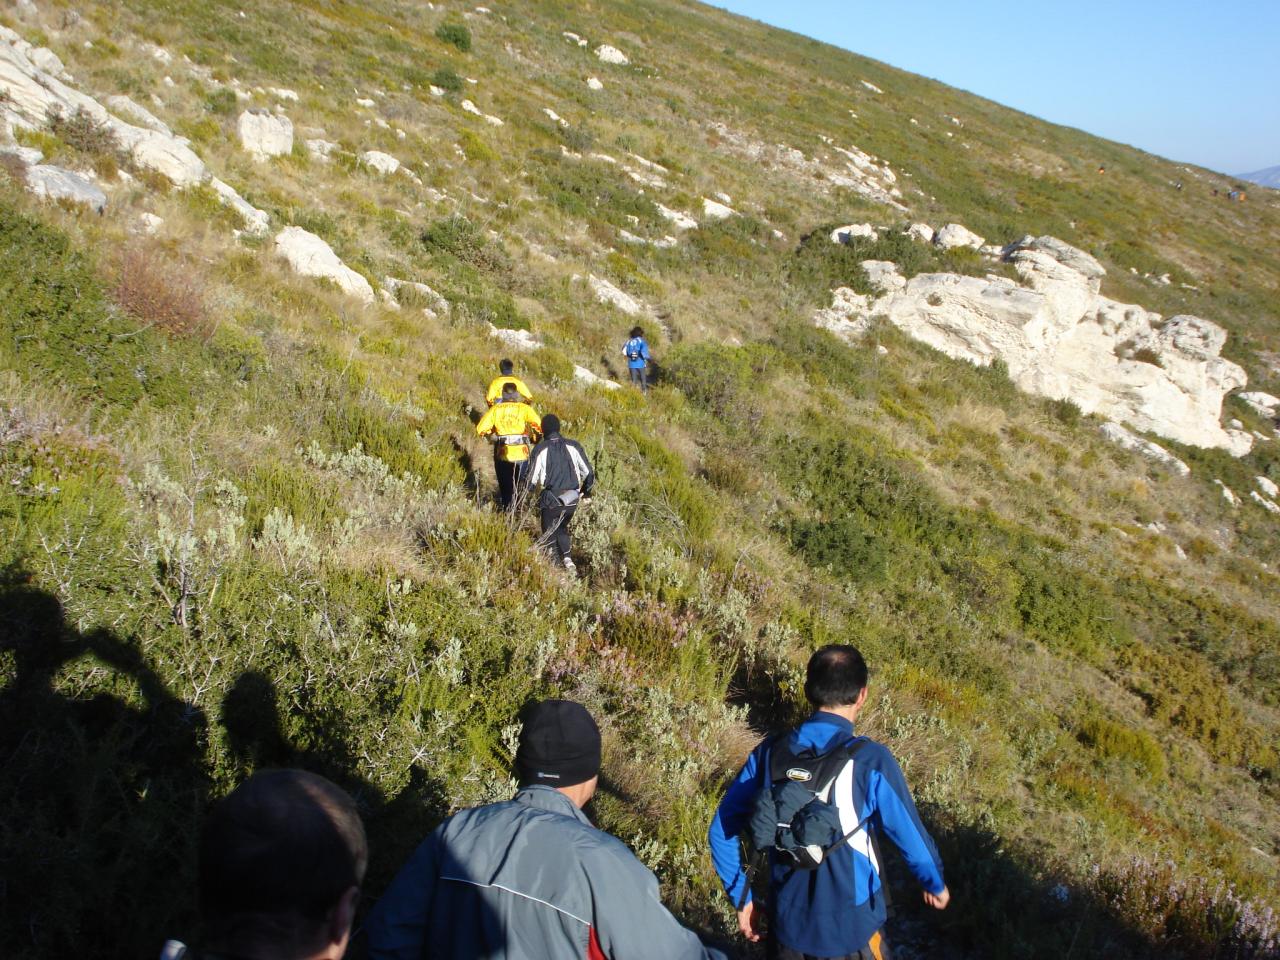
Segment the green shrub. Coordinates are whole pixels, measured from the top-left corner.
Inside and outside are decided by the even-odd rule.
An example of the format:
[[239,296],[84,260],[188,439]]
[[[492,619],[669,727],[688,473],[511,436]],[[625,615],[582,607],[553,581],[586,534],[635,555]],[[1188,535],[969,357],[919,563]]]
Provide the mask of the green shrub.
[[74,154],[90,163],[101,177],[110,180],[115,178],[119,170],[127,161],[127,156],[114,130],[100,122],[84,109],[79,107],[69,116],[56,109],[51,109],[48,116],[48,125],[52,134]]
[[472,45],[472,38],[469,30],[465,25],[457,23],[445,23],[436,28],[435,34],[436,38],[445,43],[453,46],[463,53],[470,52]]
[[443,67],[436,70],[430,77],[431,84],[452,93],[458,93],[463,89],[464,81],[458,73],[447,67]]
[[482,229],[463,215],[456,215],[434,221],[426,227],[421,236],[422,243],[429,251],[449,255],[462,262],[478,269],[495,272],[505,272],[511,269],[510,258],[498,244],[489,241]]
[[235,114],[238,108],[239,102],[234,90],[228,87],[224,87],[208,91],[204,97],[203,106],[207,112],[220,116],[230,116]]
[[1086,717],[1079,725],[1077,734],[1082,743],[1104,758],[1120,760],[1131,763],[1145,772],[1148,778],[1159,781],[1164,778],[1167,766],[1163,751],[1155,738],[1145,731],[1126,727],[1100,715],[1093,714]]

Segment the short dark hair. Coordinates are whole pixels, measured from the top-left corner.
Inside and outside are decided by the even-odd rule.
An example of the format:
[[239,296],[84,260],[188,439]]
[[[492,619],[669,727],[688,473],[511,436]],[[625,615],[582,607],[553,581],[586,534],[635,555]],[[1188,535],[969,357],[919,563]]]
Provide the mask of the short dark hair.
[[634,338],[643,336],[643,331],[640,326],[636,326],[631,329],[629,336]]
[[203,826],[199,850],[199,901],[207,932],[207,947],[217,952],[237,953],[252,948],[272,949],[283,956],[324,938],[328,916],[349,889],[361,886],[369,857],[365,832],[354,802],[345,792],[321,776],[300,770],[266,770],[255,774],[214,805]]
[[503,359],[500,361],[499,368],[502,375],[512,375],[514,368],[513,362],[509,359]]
[[515,384],[507,381],[502,388],[502,397],[513,396],[519,396],[519,391]]
[[829,644],[815,651],[808,662],[804,689],[807,699],[816,708],[846,706],[854,704],[867,684],[868,672],[864,658],[856,648],[847,644]]

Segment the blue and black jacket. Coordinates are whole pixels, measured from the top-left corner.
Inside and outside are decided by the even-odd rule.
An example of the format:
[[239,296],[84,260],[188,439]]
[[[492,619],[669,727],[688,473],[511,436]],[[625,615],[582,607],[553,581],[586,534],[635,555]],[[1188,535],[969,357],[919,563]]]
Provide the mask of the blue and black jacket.
[[[775,863],[771,869],[771,937],[792,950],[819,957],[845,956],[863,948],[885,921],[885,899],[881,892],[881,871],[869,831],[888,837],[900,849],[913,875],[927,892],[938,894],[945,888],[941,862],[935,844],[921,822],[899,766],[888,748],[869,740],[834,781],[827,799],[836,805],[849,840],[830,852],[817,870],[795,870]],[[735,905],[750,899],[742,857],[738,838],[748,822],[757,792],[767,786],[770,740],[753,750],[736,778],[729,786],[712,821],[708,835],[713,861],[727,894]],[[812,746],[823,752],[856,739],[852,723],[842,717],[819,710],[788,737],[787,743],[798,750]]]

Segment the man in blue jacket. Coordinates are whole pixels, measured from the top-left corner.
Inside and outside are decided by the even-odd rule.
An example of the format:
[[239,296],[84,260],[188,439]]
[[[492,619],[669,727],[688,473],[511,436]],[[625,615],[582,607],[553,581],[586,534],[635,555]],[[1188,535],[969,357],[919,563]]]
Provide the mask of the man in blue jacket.
[[836,808],[845,835],[813,870],[784,866],[774,857],[770,858],[769,953],[780,960],[817,960],[821,958],[880,960],[887,956],[882,930],[886,914],[880,867],[871,832],[885,834],[900,850],[923,891],[926,904],[944,910],[950,898],[936,846],[922,824],[898,764],[886,746],[854,735],[854,722],[867,699],[867,667],[859,651],[851,645],[828,645],[815,652],[808,663],[805,693],[816,712],[796,730],[782,738],[767,740],[754,749],[721,801],[708,832],[712,858],[725,889],[738,912],[740,930],[751,941],[761,940],[763,911],[753,899],[738,842],[760,790],[769,788],[769,750],[784,746],[794,752],[813,747],[819,754],[854,744],[858,750],[834,779],[825,798]]
[[629,337],[623,348],[623,355],[627,360],[630,380],[632,384],[639,386],[643,392],[647,393],[648,385],[648,368],[651,357],[649,347],[643,335],[642,327],[636,326],[631,329]]

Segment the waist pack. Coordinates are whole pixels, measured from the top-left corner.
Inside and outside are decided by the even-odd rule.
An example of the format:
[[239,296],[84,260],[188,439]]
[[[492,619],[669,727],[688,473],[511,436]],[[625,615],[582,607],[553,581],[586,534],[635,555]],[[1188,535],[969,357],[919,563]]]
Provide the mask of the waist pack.
[[772,852],[776,862],[795,869],[812,870],[820,866],[830,851],[850,838],[858,830],[845,831],[831,793],[832,784],[868,740],[862,739],[840,745],[822,754],[811,747],[795,750],[786,744],[786,738],[780,738],[769,750],[768,780],[755,797],[746,833],[747,844],[758,854]]
[[499,443],[505,445],[528,445],[530,442],[529,438],[523,434],[517,435],[502,435],[497,438]]

